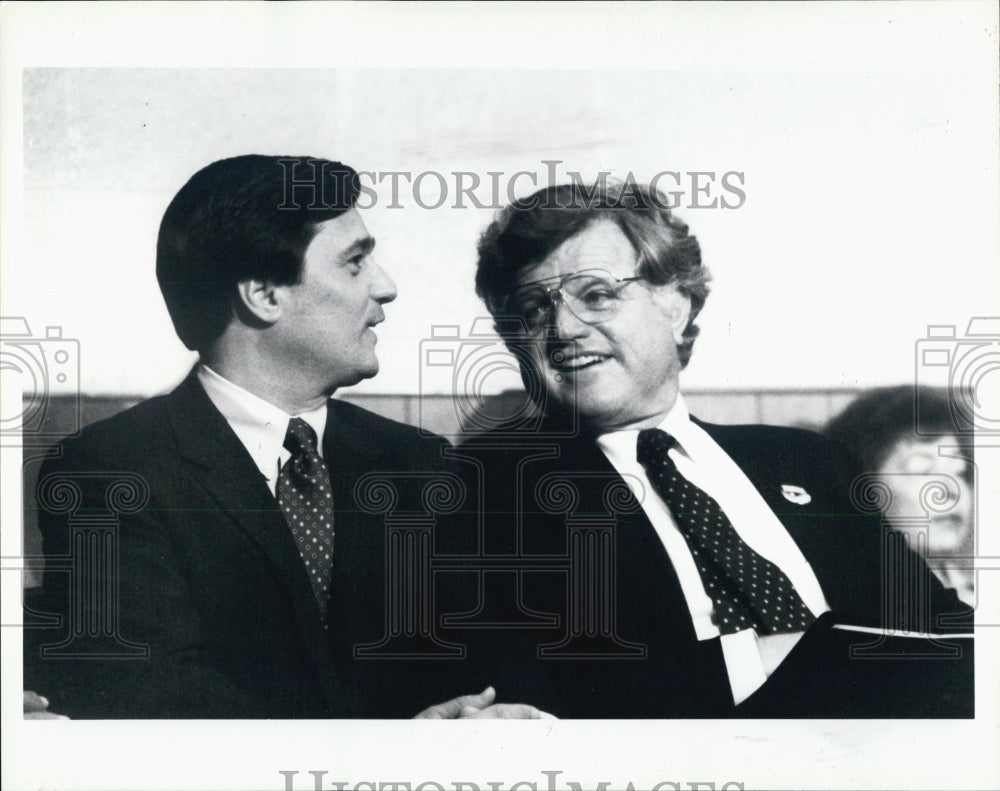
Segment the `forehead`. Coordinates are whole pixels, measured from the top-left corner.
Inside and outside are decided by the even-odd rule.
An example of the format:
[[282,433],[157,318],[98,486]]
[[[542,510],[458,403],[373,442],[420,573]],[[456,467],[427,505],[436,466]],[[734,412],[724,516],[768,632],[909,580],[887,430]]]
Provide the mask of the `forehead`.
[[637,263],[638,255],[631,243],[616,223],[607,219],[599,219],[565,241],[538,264],[526,268],[518,274],[518,283],[527,283],[586,269],[603,269],[617,277],[626,277],[632,275]]
[[356,246],[370,245],[371,238],[367,228],[359,214],[354,208],[337,217],[317,224],[315,233],[306,250],[306,257],[317,255],[330,256],[335,257]]

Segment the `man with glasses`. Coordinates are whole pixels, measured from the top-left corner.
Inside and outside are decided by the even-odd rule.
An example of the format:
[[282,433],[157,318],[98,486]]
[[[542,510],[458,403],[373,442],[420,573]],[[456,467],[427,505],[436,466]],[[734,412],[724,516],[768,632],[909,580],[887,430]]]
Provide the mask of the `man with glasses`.
[[[519,358],[524,380],[543,417],[531,428],[498,426],[469,441],[464,452],[482,459],[488,531],[509,520],[519,531],[510,548],[520,559],[517,618],[497,630],[507,654],[520,657],[511,670],[532,702],[563,717],[904,716],[971,716],[971,664],[961,663],[963,675],[937,672],[943,663],[899,658],[900,647],[885,643],[884,629],[946,632],[941,616],[966,612],[903,546],[884,554],[880,519],[857,513],[848,495],[855,473],[847,456],[810,432],[778,427],[708,425],[689,415],[677,381],[691,354],[710,279],[695,238],[670,210],[665,195],[634,185],[568,185],[546,188],[500,212],[481,238],[476,284],[506,344]],[[869,657],[897,661],[850,661],[850,647],[867,644]],[[901,596],[886,593],[888,578],[902,580]],[[543,614],[557,615],[559,625],[546,629]],[[485,601],[484,612],[501,605]]]

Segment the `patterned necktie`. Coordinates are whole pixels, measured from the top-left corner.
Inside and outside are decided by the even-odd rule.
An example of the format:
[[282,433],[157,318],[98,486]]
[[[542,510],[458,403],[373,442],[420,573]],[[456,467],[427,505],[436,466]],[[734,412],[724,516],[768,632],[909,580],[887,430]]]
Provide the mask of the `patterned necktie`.
[[716,500],[682,476],[667,453],[676,443],[675,438],[658,428],[640,431],[637,446],[637,459],[644,468],[651,483],[665,503],[691,551],[715,610],[714,621],[724,636],[752,627],[761,635],[803,631],[815,620],[788,578],[779,568],[757,553],[742,540]]
[[326,615],[332,572],[332,559],[334,532],[332,492],[328,468],[317,450],[317,438],[313,429],[301,418],[291,418],[283,446],[293,454],[280,470],[277,486],[277,499],[298,546],[324,619]]

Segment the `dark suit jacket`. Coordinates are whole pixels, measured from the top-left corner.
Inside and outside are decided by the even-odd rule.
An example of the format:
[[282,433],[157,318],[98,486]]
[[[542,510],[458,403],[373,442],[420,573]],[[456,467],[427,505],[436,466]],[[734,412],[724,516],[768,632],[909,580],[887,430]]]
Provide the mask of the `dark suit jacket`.
[[[416,430],[342,402],[331,401],[324,442],[335,498],[335,545],[329,628],[325,630],[295,543],[268,486],[241,443],[192,375],[174,391],[85,429],[79,437],[65,442],[61,457],[45,464],[39,477],[40,523],[47,566],[42,594],[30,603],[36,613],[58,614],[63,620],[59,628],[26,630],[26,684],[49,696],[52,710],[75,717],[120,717],[267,718],[411,716],[424,707],[467,691],[458,668],[444,661],[355,659],[356,645],[378,643],[391,628],[386,619],[386,516],[361,509],[353,489],[363,474],[382,471],[399,483],[399,511],[420,510],[420,476],[408,481],[400,472],[445,470],[439,439],[421,437]],[[113,524],[113,554],[88,554],[87,541],[80,529],[88,525]],[[148,490],[148,502],[136,509],[123,489],[112,495],[107,484],[117,476],[139,493]]]
[[[886,661],[851,657],[851,645],[878,643],[879,637],[830,630],[833,623],[947,630],[956,627],[944,616],[970,613],[900,541],[887,545],[879,513],[859,513],[848,496],[854,472],[847,457],[816,434],[786,427],[701,425],[741,468],[789,532],[812,567],[834,614],[822,619],[768,682],[739,709],[734,707],[718,639],[698,642],[680,586],[664,547],[635,499],[624,495],[620,476],[590,437],[569,435],[550,443],[506,438],[501,430],[479,436],[462,449],[479,460],[484,478],[488,520],[485,539],[496,551],[522,554],[521,610],[559,614],[558,629],[510,629],[497,633],[497,653],[521,658],[497,678],[498,688],[565,717],[905,716],[972,716],[972,670],[970,646],[965,645],[942,682],[940,656],[931,659]],[[613,525],[613,571],[609,573],[592,554],[587,574],[604,585],[589,592],[597,603],[574,608],[570,601],[581,596],[581,579],[563,569],[545,569],[538,556],[567,557],[583,552],[583,543],[568,545],[569,534],[585,535],[587,523]],[[802,504],[787,499],[781,489],[786,484],[803,488],[812,499]],[[510,531],[511,512],[524,514],[519,536]],[[883,581],[906,576],[906,585],[888,590]],[[899,645],[862,650],[899,655]],[[559,434],[560,426],[550,421],[539,433]],[[904,700],[908,689],[920,690],[915,700]],[[575,635],[574,642],[552,649]]]

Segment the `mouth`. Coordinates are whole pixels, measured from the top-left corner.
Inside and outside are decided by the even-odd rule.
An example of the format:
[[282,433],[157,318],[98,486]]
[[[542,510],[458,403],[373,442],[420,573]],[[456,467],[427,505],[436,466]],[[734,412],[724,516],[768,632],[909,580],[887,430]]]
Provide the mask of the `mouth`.
[[557,350],[551,354],[549,360],[553,369],[561,373],[575,373],[601,364],[610,359],[610,355],[590,352],[577,352],[573,353]]
[[965,533],[966,520],[957,514],[939,514],[932,517],[931,524],[935,527],[942,528],[956,533],[961,532]]

